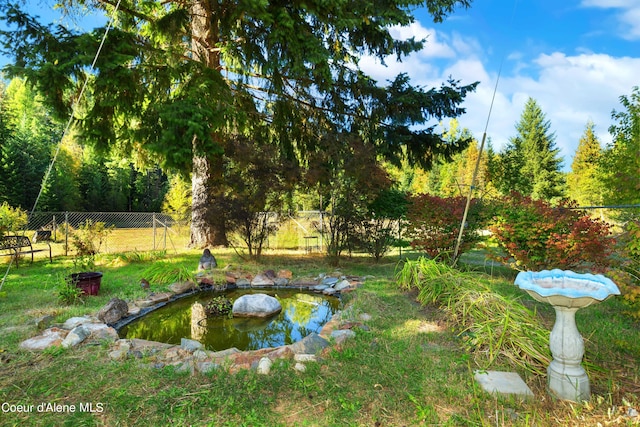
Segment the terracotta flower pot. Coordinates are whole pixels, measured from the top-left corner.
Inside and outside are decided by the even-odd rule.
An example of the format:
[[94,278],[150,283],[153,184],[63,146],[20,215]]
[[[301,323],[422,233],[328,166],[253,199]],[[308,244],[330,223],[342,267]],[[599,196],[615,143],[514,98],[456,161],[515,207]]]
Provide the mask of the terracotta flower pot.
[[102,279],[103,273],[99,272],[83,272],[79,273],[74,273],[70,275],[71,281],[76,287],[81,288],[84,294],[94,296],[98,295]]

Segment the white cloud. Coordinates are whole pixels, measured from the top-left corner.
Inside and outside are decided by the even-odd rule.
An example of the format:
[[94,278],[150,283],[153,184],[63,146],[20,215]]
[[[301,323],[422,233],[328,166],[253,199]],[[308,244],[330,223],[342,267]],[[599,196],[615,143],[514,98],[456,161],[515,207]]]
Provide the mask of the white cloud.
[[455,56],[455,51],[445,42],[440,41],[438,35],[435,30],[425,28],[419,22],[415,22],[407,26],[395,26],[390,29],[390,33],[395,39],[404,40],[414,37],[417,41],[426,39],[423,48],[419,54],[421,56],[435,58],[451,58]]
[[[640,58],[617,58],[606,55],[598,54],[571,56],[556,52],[551,54],[540,55],[534,63],[539,67],[533,76],[514,74],[501,77],[488,133],[492,138],[495,149],[501,149],[515,133],[514,126],[519,120],[526,100],[530,97],[535,99],[551,124],[550,131],[555,132],[556,142],[565,160],[565,169],[569,168],[578,143],[588,121],[593,121],[596,126],[595,130],[602,143],[607,144],[611,139],[607,129],[612,124],[611,113],[613,109],[620,109],[619,97],[630,93],[633,86],[637,85],[636,70],[640,68]],[[470,103],[479,110],[489,111],[491,92],[486,87],[468,98]],[[484,124],[469,107],[469,114],[461,120],[462,125],[470,128],[476,136],[480,135],[479,130]]]
[[640,0],[582,0],[581,6],[587,8],[613,9],[617,10],[616,14],[616,18],[621,24],[618,30],[619,36],[628,40],[640,40]]
[[[612,141],[607,128],[612,124],[611,115],[612,110],[621,108],[618,97],[630,94],[633,87],[638,85],[637,71],[640,67],[640,58],[619,57],[598,53],[585,53],[569,55],[559,51],[538,55],[532,62],[524,63],[524,56],[514,54],[508,57],[499,81],[487,130],[487,136],[491,138],[494,149],[498,151],[503,148],[510,138],[516,135],[515,124],[519,121],[526,101],[530,97],[535,99],[551,124],[550,131],[555,133],[557,145],[564,160],[564,169],[569,170],[575,150],[588,122],[594,121],[596,134],[604,145]],[[361,64],[364,70],[376,77],[384,76],[390,80],[399,72],[407,72],[415,84],[429,87],[438,86],[450,76],[466,84],[476,81],[481,82],[475,93],[469,94],[464,103],[467,113],[459,119],[461,126],[470,129],[477,139],[481,139],[486,126],[498,72],[489,72],[481,59],[482,50],[466,47],[475,45],[472,39],[467,39],[463,44],[456,41],[464,38],[449,37],[432,30],[428,30],[440,44],[443,51],[450,50],[456,55],[450,58],[434,58],[423,52],[414,53],[401,64],[397,64],[390,59],[387,68],[382,67],[370,58],[363,58]]]

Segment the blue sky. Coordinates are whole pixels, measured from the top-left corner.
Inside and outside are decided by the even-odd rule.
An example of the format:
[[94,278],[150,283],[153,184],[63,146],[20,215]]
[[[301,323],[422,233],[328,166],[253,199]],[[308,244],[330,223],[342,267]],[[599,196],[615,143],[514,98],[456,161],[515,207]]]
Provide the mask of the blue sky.
[[[360,66],[380,82],[391,79],[400,72],[406,72],[415,83],[427,87],[438,86],[450,76],[465,83],[481,81],[477,91],[467,97],[464,105],[468,112],[459,120],[462,127],[468,128],[479,141],[486,125],[499,67],[503,64],[493,108],[488,124],[487,134],[496,150],[502,149],[509,139],[516,135],[515,126],[529,97],[536,99],[549,121],[564,162],[564,169],[569,170],[575,150],[589,120],[594,121],[596,133],[604,145],[612,141],[607,128],[612,124],[611,111],[621,108],[618,97],[631,94],[633,86],[640,86],[640,0],[512,0],[506,1],[474,0],[470,9],[459,9],[442,23],[434,24],[425,11],[416,11],[417,22],[408,27],[392,29],[397,37],[428,37],[425,47],[398,64],[390,57],[385,68],[372,58],[363,57]],[[31,10],[44,17],[50,17],[52,0],[30,0]]]
[[429,37],[424,49],[398,64],[390,64],[385,68],[371,58],[364,58],[361,65],[380,81],[390,79],[399,72],[407,72],[414,81],[427,87],[438,85],[449,76],[466,83],[481,81],[476,93],[469,95],[464,105],[468,112],[459,119],[461,126],[470,129],[478,141],[482,138],[499,69],[503,65],[487,133],[495,149],[499,150],[516,134],[515,125],[519,120],[526,100],[531,97],[537,101],[550,123],[550,131],[555,133],[556,143],[564,160],[564,169],[569,170],[576,148],[589,120],[594,121],[596,133],[604,146],[612,141],[607,129],[612,125],[611,111],[620,108],[619,96],[630,95],[634,86],[640,86],[640,0],[518,0],[500,1],[474,0],[470,9],[457,11],[440,24],[434,24],[426,14],[418,13],[418,21],[410,27],[397,30],[403,36]]

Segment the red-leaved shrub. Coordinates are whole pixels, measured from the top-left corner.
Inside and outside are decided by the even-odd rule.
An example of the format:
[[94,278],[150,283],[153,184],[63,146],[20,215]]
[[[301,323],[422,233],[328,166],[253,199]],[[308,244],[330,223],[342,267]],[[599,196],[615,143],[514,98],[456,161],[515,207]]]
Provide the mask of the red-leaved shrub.
[[[444,198],[427,194],[422,194],[411,198],[407,214],[407,236],[412,247],[423,251],[432,257],[447,255],[452,256],[459,233],[467,198],[461,197]],[[461,246],[458,255],[471,248],[479,241],[480,237],[478,231],[480,225],[479,214],[479,204],[478,200],[472,200],[466,223]]]
[[497,244],[502,253],[494,253],[494,257],[519,269],[535,270],[559,268],[600,272],[604,271],[611,263],[610,257],[616,241],[611,237],[610,225],[603,221],[589,217],[585,211],[575,209],[575,203],[564,201],[555,207],[544,201],[536,200],[514,193],[494,205],[495,216],[489,229],[492,233],[492,238]]

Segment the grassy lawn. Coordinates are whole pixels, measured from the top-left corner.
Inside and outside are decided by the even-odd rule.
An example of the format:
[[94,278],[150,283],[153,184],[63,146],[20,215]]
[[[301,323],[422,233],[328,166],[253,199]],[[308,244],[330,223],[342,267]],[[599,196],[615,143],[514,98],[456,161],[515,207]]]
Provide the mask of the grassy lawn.
[[[577,312],[577,324],[585,340],[587,369],[591,379],[592,401],[575,404],[554,399],[545,392],[545,378],[523,371],[519,372],[536,396],[531,400],[492,396],[481,391],[473,380],[474,369],[516,370],[500,357],[488,367],[482,355],[468,353],[463,345],[464,336],[458,335],[444,309],[417,303],[415,293],[401,291],[394,279],[398,261],[397,256],[374,264],[364,257],[344,260],[339,269],[345,274],[373,276],[358,291],[348,297],[354,311],[372,315],[368,331],[357,329],[356,338],[333,350],[323,361],[308,364],[306,373],[295,371],[291,360],[278,360],[267,377],[248,370],[232,375],[221,369],[207,375],[176,373],[171,368],[151,369],[143,367],[144,360],[111,361],[107,356],[109,345],[105,343],[69,349],[56,348],[38,354],[19,350],[19,342],[36,334],[35,318],[53,314],[60,323],[70,317],[97,312],[112,296],[130,300],[145,295],[138,283],[150,266],[165,263],[195,270],[200,251],[172,252],[160,258],[141,254],[125,256],[110,255],[99,260],[100,268],[105,274],[99,296],[86,299],[83,305],[66,306],[57,302],[56,287],[71,262],[57,257],[52,265],[42,260],[30,265],[26,262],[10,271],[0,297],[0,404],[36,405],[32,413],[0,412],[0,425],[105,426],[209,425],[214,426],[391,426],[437,425],[462,426],[554,426],[637,425],[640,419],[627,416],[628,410],[640,410],[640,324],[624,314],[620,300],[612,299]],[[333,271],[320,255],[287,255],[267,253],[260,264],[243,260],[231,252],[219,251],[215,253],[221,267],[229,264],[254,271],[285,268],[300,276]],[[480,271],[476,276],[501,294],[521,296],[524,304],[536,309],[544,324],[551,327],[555,315],[549,307],[535,302],[513,286],[513,272],[484,262],[476,252],[467,258],[467,267]],[[36,412],[39,404],[75,405],[76,412]],[[80,411],[79,406],[91,403],[95,412]],[[152,283],[151,290],[163,290],[163,285]],[[0,264],[3,275],[7,264]]]

